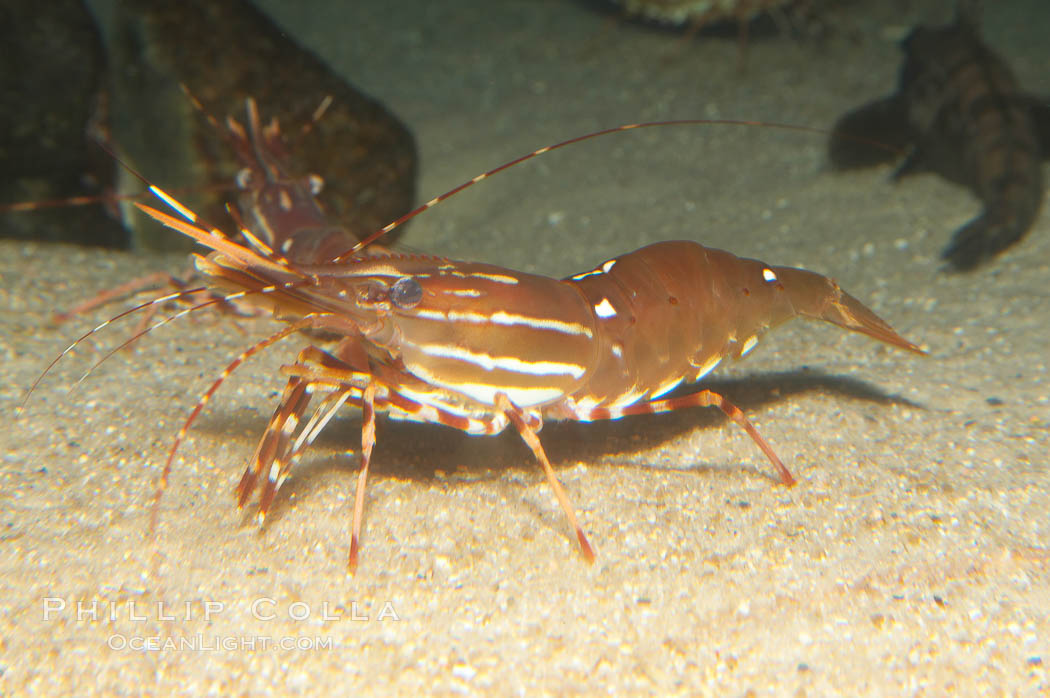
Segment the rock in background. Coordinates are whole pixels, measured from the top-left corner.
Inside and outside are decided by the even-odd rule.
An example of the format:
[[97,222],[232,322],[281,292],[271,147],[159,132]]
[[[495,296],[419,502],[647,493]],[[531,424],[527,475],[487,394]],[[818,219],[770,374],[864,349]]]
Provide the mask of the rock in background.
[[[114,162],[91,140],[104,118],[103,88],[106,62],[104,47],[93,18],[81,0],[56,0],[42,3],[31,0],[7,0],[0,9],[0,43],[4,48],[3,68],[0,72],[0,206],[9,207],[30,201],[39,203],[79,196],[99,196],[112,184]],[[13,238],[78,242],[107,246],[126,246],[128,233],[98,204],[91,206],[54,206],[32,211],[9,210],[0,217],[0,235]]]
[[[25,61],[36,73],[22,77],[24,98],[10,97],[14,90],[5,90],[2,115],[17,114],[20,101],[46,105],[66,123],[65,144],[50,149],[46,133],[22,139],[45,154],[54,149],[70,158],[77,152],[98,152],[83,134],[92,119],[105,125],[98,129],[123,160],[153,182],[170,191],[222,228],[231,225],[223,209],[237,166],[225,137],[196,110],[179,85],[183,85],[220,121],[231,114],[243,122],[245,97],[255,97],[264,121],[276,116],[286,136],[292,174],[318,173],[326,183],[321,199],[332,218],[362,237],[407,211],[413,203],[416,171],[416,147],[410,132],[377,102],[357,91],[311,52],[298,46],[247,0],[100,0],[90,3],[100,26],[105,55],[81,2],[68,0],[24,9],[29,18],[46,13],[55,28],[41,28],[40,34],[62,40],[22,39],[35,53]],[[187,242],[140,218],[132,207],[122,205],[130,248],[148,250],[184,249]],[[30,162],[49,179],[79,181],[86,166],[27,153],[9,157],[6,169],[28,177]],[[123,244],[124,233],[102,239],[31,232],[22,237],[102,244]],[[8,195],[7,201],[68,196],[68,186]],[[130,173],[119,167],[117,193],[141,192],[142,184]],[[107,120],[90,109],[101,85],[106,85]],[[327,96],[332,104],[316,123],[311,124],[311,115]],[[26,21],[5,24],[9,27],[25,26]]]

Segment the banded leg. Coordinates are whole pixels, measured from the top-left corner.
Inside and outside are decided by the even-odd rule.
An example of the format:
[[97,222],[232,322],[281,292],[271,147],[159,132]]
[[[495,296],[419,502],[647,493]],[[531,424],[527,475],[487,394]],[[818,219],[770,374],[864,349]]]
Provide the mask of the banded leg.
[[696,393],[635,404],[620,408],[595,408],[576,416],[582,420],[617,419],[623,416],[668,412],[691,407],[717,407],[729,418],[746,431],[776,469],[784,486],[793,486],[796,481],[794,477],[760,434],[741,409],[721,395],[709,390],[703,390]]
[[281,399],[270,420],[253,456],[245,470],[236,490],[238,508],[243,508],[257,485],[260,476],[266,471],[268,486],[264,486],[260,499],[259,521],[263,521],[276,491],[280,459],[287,450],[288,446],[311,399],[309,382],[297,376],[289,379]]
[[[359,392],[356,387],[342,387],[334,389],[316,409],[309,422],[303,427],[293,443],[287,456],[281,459],[282,464],[278,473],[278,486],[286,479],[291,468],[311,444],[341,407],[348,402],[359,406],[360,402]],[[317,388],[318,384],[311,384],[311,388]]]
[[[260,518],[265,514],[277,490],[285,480],[292,466],[344,403],[362,407],[361,462],[355,495],[348,568],[353,574],[358,564],[366,489],[372,453],[376,442],[375,415],[380,410],[410,420],[443,424],[472,434],[496,434],[512,422],[540,463],[575,534],[586,560],[593,561],[594,552],[579,524],[572,505],[555,475],[537,434],[542,424],[537,415],[520,410],[504,395],[498,396],[497,412],[484,409],[465,417],[461,406],[441,402],[439,394],[426,394],[427,402],[420,402],[400,392],[401,387],[410,392],[406,381],[415,379],[402,373],[385,371],[379,376],[357,370],[340,359],[315,347],[308,347],[301,352],[296,363],[281,368],[289,377],[288,386],[238,490],[241,503],[245,501],[263,472],[268,473],[260,499]],[[321,388],[330,391],[307,422],[301,422],[312,394]]]
[[348,570],[352,574],[356,571],[358,560],[359,541],[362,522],[366,485],[372,451],[375,444],[375,403],[376,386],[375,382],[369,382],[362,396],[361,404],[362,410],[362,437],[361,462],[355,496],[350,548],[348,558]]
[[[348,401],[362,408],[361,462],[355,496],[348,567],[350,574],[355,573],[358,563],[366,489],[371,457],[376,440],[375,417],[377,408],[399,414],[406,418],[440,423],[469,432],[499,433],[507,422],[494,415],[486,419],[466,419],[439,406],[423,404],[397,393],[396,388],[381,384],[370,374],[354,370],[335,357],[311,346],[300,354],[300,361],[293,365],[282,367],[283,371],[292,375],[292,380],[298,379],[314,384],[327,384],[343,387],[328,398],[338,395],[340,399],[322,418],[320,408],[297,440],[286,466],[291,464],[320,431],[342,403]],[[376,397],[381,386],[384,398]]]
[[575,533],[582,552],[587,562],[593,563],[595,556],[594,552],[578,522],[574,509],[555,473],[543,448],[537,433],[537,427],[529,424],[527,417],[519,408],[514,405],[504,393],[496,393],[496,407],[506,414],[517,429],[522,439],[530,448],[541,465],[548,480],[571,526]]
[[[259,504],[260,524],[270,507],[277,491],[287,478],[291,467],[346,401],[359,402],[360,384],[368,379],[367,374],[356,373],[337,358],[313,346],[309,346],[300,352],[294,365],[284,368],[293,370],[280,401],[237,488],[238,507],[242,509],[265,472],[266,478],[262,485]],[[318,407],[309,421],[303,426],[302,417],[310,403],[313,393],[320,388],[328,388],[331,392]]]
[[[375,443],[376,384],[370,379],[363,391],[358,384],[368,376],[348,368],[339,369],[339,360],[313,346],[300,353],[299,360],[292,368],[297,373],[290,378],[282,399],[238,488],[239,502],[243,505],[262,472],[268,472],[260,497],[260,523],[264,517],[277,491],[287,478],[292,466],[320,433],[342,405],[348,401],[362,408],[362,437],[361,464],[356,492],[348,566],[352,574],[356,569],[367,479],[372,451]],[[299,429],[300,419],[309,403],[312,392],[321,386],[333,390],[316,409],[312,417]],[[322,362],[327,365],[316,367],[309,365]]]
[[332,390],[317,407],[309,421],[299,431],[293,443],[285,442],[269,467],[269,476],[264,483],[260,498],[260,510],[263,514],[270,506],[278,490],[287,479],[292,468],[306,450],[343,405],[350,400],[352,404],[359,404],[360,400],[358,396],[359,390],[355,387],[345,387],[329,386],[308,381],[307,390],[311,395],[319,388],[328,388]]

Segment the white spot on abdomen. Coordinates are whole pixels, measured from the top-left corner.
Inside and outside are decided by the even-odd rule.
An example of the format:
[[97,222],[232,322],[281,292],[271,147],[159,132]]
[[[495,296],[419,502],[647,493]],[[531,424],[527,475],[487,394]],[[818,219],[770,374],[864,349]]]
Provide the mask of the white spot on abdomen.
[[607,298],[603,297],[600,303],[594,305],[595,313],[601,318],[605,319],[613,317],[617,314],[616,310]]

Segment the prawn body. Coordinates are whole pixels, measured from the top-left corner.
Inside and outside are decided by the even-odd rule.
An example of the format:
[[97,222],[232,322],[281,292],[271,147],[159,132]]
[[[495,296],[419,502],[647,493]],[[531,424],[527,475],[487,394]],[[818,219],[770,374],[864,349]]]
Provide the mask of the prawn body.
[[[362,456],[351,541],[350,567],[356,567],[366,479],[375,435],[375,412],[410,421],[438,423],[472,434],[496,434],[512,423],[542,466],[588,560],[593,553],[537,436],[545,419],[589,421],[700,406],[716,406],[747,431],[789,486],[795,479],[741,411],[722,396],[709,390],[664,397],[681,384],[697,382],[727,357],[737,359],[747,354],[766,330],[799,315],[819,319],[916,353],[923,353],[830,278],[805,270],[771,265],[686,241],[660,242],[608,260],[588,271],[560,280],[481,263],[371,249],[364,243],[349,255],[318,265],[295,264],[249,233],[248,246],[143,205],[144,212],[214,250],[197,258],[198,269],[215,287],[268,306],[289,325],[279,336],[307,328],[340,338],[332,352],[309,346],[284,370],[290,381],[237,491],[242,507],[260,483],[260,516],[264,516],[291,466],[344,402],[363,409]],[[326,394],[309,419],[303,419],[313,395]]]
[[[400,420],[440,424],[474,435],[496,435],[512,425],[540,463],[587,560],[595,556],[538,437],[545,420],[596,421],[703,406],[716,407],[745,430],[775,468],[782,484],[793,485],[796,479],[739,408],[711,389],[672,391],[702,379],[724,359],[745,357],[766,330],[797,316],[816,318],[920,355],[924,353],[831,279],[807,270],[772,265],[687,241],[659,242],[607,260],[588,270],[560,280],[489,264],[392,251],[376,241],[411,218],[483,179],[544,153],[592,138],[639,128],[704,124],[757,125],[755,121],[687,120],[631,124],[586,134],[536,150],[477,176],[404,215],[362,240],[330,219],[315,198],[323,182],[289,171],[276,120],[263,125],[253,101],[248,99],[246,127],[229,118],[229,138],[243,167],[237,177],[238,205],[230,208],[239,230],[233,235],[203,223],[198,215],[155,186],[149,187],[177,216],[137,203],[142,212],[211,250],[194,258],[203,286],[162,296],[111,318],[78,339],[54,359],[28,390],[26,401],[54,365],[90,336],[139,309],[148,314],[169,302],[205,298],[135,334],[115,352],[155,328],[191,312],[215,306],[271,311],[285,326],[241,352],[202,395],[172,442],[154,498],[151,533],[178,449],[195,420],[227,377],[251,356],[292,335],[333,340],[335,345],[309,345],[281,369],[288,382],[236,489],[240,508],[257,492],[260,523],[297,462],[344,404],[361,408],[361,465],[357,482],[348,564],[356,569],[369,465],[376,440],[376,413]],[[107,302],[113,292],[74,311]],[[790,125],[765,123],[776,128],[811,130]]]

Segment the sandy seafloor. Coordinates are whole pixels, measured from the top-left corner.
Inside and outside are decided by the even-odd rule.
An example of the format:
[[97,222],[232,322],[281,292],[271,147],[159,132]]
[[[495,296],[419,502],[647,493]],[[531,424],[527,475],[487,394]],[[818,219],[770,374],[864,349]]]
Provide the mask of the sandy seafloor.
[[[893,184],[887,167],[843,175],[827,172],[822,136],[757,128],[698,126],[622,134],[566,149],[484,183],[416,220],[404,242],[423,250],[560,276],[649,242],[678,238],[828,273],[931,353],[922,359],[816,323],[797,322],[769,334],[746,362],[720,369],[709,383],[742,405],[801,481],[792,489],[781,488],[750,438],[718,415],[701,410],[593,425],[548,425],[541,435],[599,556],[585,565],[540,470],[515,434],[472,439],[439,427],[381,423],[368,497],[361,567],[353,578],[344,570],[357,455],[358,417],[350,410],[330,427],[287,485],[262,533],[232,505],[231,492],[284,384],[277,368],[302,345],[295,340],[253,361],[229,380],[183,445],[160,511],[157,570],[145,534],[157,470],[194,399],[239,349],[272,329],[268,321],[182,320],[108,362],[69,395],[70,383],[134,325],[123,324],[51,372],[20,417],[13,410],[48,360],[105,314],[55,329],[48,313],[152,267],[182,268],[182,260],[2,242],[3,457],[0,493],[0,694],[412,694],[947,695],[1045,695],[1050,689],[1050,382],[1047,377],[1050,265],[1050,214],[1043,213],[1025,242],[975,274],[944,275],[938,257],[951,232],[980,210],[970,193],[931,175]],[[893,36],[917,21],[947,17],[945,3],[851,3],[833,12],[834,34],[823,45],[778,35],[749,43],[744,73],[732,37],[687,41],[565,1],[358,3],[290,3],[262,2],[288,29],[402,118],[416,133],[422,154],[421,200],[540,145],[622,122],[689,117],[736,117],[827,127],[844,111],[892,89],[900,59]],[[987,4],[985,34],[1032,92],[1050,93],[1050,12],[1033,1]],[[198,649],[132,650],[159,637],[198,643]],[[77,603],[99,616],[77,618]]]

